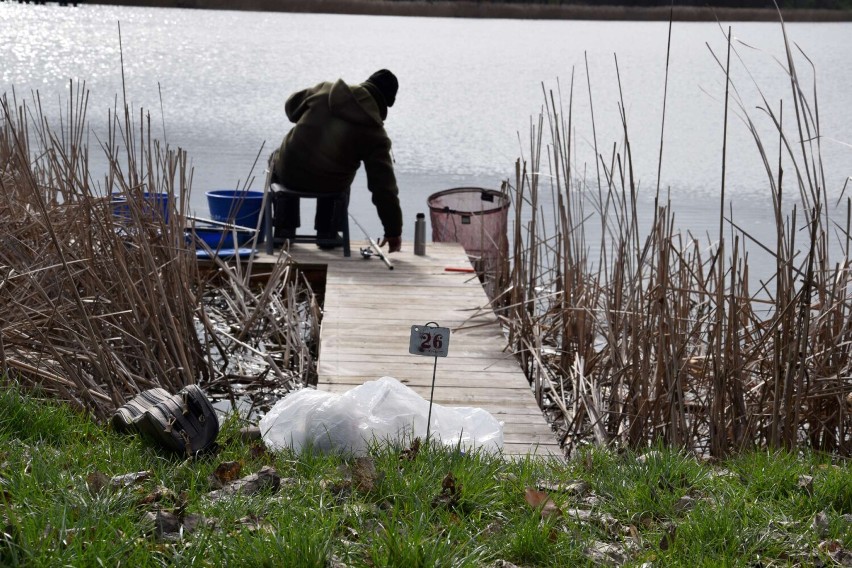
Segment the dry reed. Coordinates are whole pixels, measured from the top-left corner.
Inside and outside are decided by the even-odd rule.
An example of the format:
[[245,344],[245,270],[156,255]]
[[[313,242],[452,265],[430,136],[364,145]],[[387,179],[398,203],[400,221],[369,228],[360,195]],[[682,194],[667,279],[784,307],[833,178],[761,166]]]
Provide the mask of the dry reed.
[[[545,411],[554,419],[567,453],[586,442],[640,447],[659,442],[716,458],[747,447],[810,447],[849,456],[852,451],[852,280],[849,259],[852,202],[847,198],[845,227],[833,227],[829,220],[816,108],[799,81],[789,45],[786,59],[796,120],[789,135],[779,112],[764,100],[763,107],[777,128],[776,158],[732,89],[725,97],[733,103],[755,138],[767,173],[777,232],[775,243],[757,243],[731,220],[724,194],[724,163],[718,242],[711,250],[690,235],[677,232],[670,202],[658,193],[651,227],[640,226],[628,128],[623,101],[620,105],[624,139],[608,158],[598,152],[596,185],[584,182],[571,160],[573,80],[566,112],[561,102],[546,94],[546,111],[532,128],[528,161],[517,161],[514,185],[507,184],[516,204],[510,282],[496,302],[509,330],[509,338]],[[750,277],[746,243],[773,253],[775,273],[756,287]],[[555,194],[555,219],[549,231],[539,204],[545,190]],[[599,256],[592,256],[588,240],[593,219],[600,223]],[[830,260],[829,235],[837,234],[843,259]],[[717,59],[729,85],[729,60]],[[782,155],[793,163],[791,172],[781,171]]]
[[[237,363],[249,353],[261,360],[252,377],[280,391],[311,379],[315,328],[304,330],[304,322],[316,322],[316,305],[309,290],[300,284],[291,264],[284,260],[258,289],[251,268],[219,262],[216,271],[202,271],[184,232],[191,178],[185,151],[160,144],[152,134],[150,115],[131,116],[128,105],[111,115],[105,140],[98,141],[109,164],[103,179],[95,182],[90,171],[85,87],[71,83],[71,98],[55,123],[46,117],[37,92],[29,102],[17,102],[14,93],[0,98],[0,305],[0,375],[69,402],[102,418],[139,391],[160,386],[173,391],[196,382],[232,392],[231,379],[238,374],[246,384],[247,371]],[[150,195],[167,194],[166,207]],[[125,200],[117,205],[112,194],[121,193]]]

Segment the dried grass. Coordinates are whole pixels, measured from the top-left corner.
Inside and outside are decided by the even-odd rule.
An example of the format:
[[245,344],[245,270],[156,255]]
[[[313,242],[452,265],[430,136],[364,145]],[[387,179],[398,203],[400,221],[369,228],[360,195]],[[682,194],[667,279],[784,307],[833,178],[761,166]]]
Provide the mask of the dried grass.
[[[301,286],[291,264],[284,259],[260,290],[250,267],[220,264],[214,272],[200,270],[192,244],[185,239],[184,228],[191,178],[185,151],[164,146],[152,137],[150,115],[131,116],[127,106],[110,117],[107,140],[98,141],[110,165],[104,179],[96,183],[90,173],[85,89],[72,83],[70,100],[57,125],[45,118],[37,92],[27,104],[5,95],[0,101],[0,302],[0,374],[104,417],[140,390],[161,386],[173,391],[195,382],[230,389],[229,377],[238,371],[231,363],[249,353],[259,353],[264,365],[253,376],[282,391],[310,379],[312,366],[311,330],[304,330],[302,322],[311,321],[300,305],[317,312],[310,291]],[[168,216],[144,197],[146,192],[161,192],[169,195]],[[128,203],[122,215],[116,215],[109,194],[124,193]],[[206,298],[214,293],[220,304]]]
[[[588,443],[643,447],[657,442],[716,457],[748,447],[810,447],[849,456],[852,451],[852,276],[849,259],[852,202],[847,198],[845,228],[829,222],[814,89],[800,85],[788,43],[787,58],[796,121],[788,134],[780,111],[764,100],[763,106],[777,128],[778,141],[766,144],[734,91],[725,93],[752,132],[765,162],[777,232],[775,243],[757,243],[727,215],[723,181],[717,244],[709,249],[692,235],[677,232],[670,202],[658,193],[651,227],[640,226],[627,121],[622,109],[623,141],[608,159],[599,153],[597,187],[586,185],[571,162],[573,138],[570,100],[563,115],[561,102],[546,94],[546,111],[532,130],[530,162],[518,160],[514,182],[510,187],[516,209],[514,246],[509,285],[497,301],[509,330],[509,338],[544,408],[557,424],[567,452]],[[774,254],[775,272],[756,286],[750,277],[746,243]],[[555,194],[555,222],[546,223],[538,204],[543,190]],[[600,223],[599,256],[593,257],[587,240],[591,222]],[[829,238],[836,234],[844,259],[831,260]],[[793,171],[781,176],[781,155],[794,162]],[[728,77],[729,59],[719,58],[721,71]]]

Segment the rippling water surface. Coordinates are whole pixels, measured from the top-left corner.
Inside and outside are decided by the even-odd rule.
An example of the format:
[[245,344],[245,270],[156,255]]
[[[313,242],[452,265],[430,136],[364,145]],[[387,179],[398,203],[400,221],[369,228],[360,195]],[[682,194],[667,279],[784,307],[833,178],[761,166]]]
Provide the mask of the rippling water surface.
[[[187,148],[194,168],[192,204],[206,214],[204,191],[244,183],[262,146],[264,158],[289,128],[282,106],[290,92],[332,78],[360,82],[375,70],[386,66],[397,74],[402,87],[386,124],[393,141],[408,238],[416,212],[426,210],[426,197],[437,190],[463,185],[497,188],[502,180],[513,177],[515,159],[529,156],[530,129],[544,103],[543,88],[556,91],[567,114],[570,102],[578,168],[595,176],[594,141],[608,162],[615,144],[623,152],[620,106],[622,96],[641,202],[650,203],[656,188],[662,117],[668,23],[644,22],[473,20],[134,8],[86,5],[76,8],[0,3],[0,90],[26,99],[36,89],[49,113],[57,114],[69,95],[69,81],[84,81],[89,91],[90,146],[95,146],[122,91],[120,29],[127,97],[134,109],[150,109],[153,124],[171,144]],[[671,191],[681,225],[699,234],[716,231],[721,177],[725,75],[715,57],[724,62],[727,26],[731,25],[737,51],[732,58],[733,95],[728,137],[727,191],[738,219],[760,235],[773,235],[766,178],[754,140],[740,119],[745,111],[754,119],[777,163],[777,135],[772,136],[762,105],[777,109],[783,97],[785,121],[793,122],[790,85],[783,72],[784,45],[781,25],[773,23],[675,23],[672,33],[660,187]],[[852,169],[852,65],[852,24],[787,24],[786,31],[794,45],[801,83],[818,94],[827,192],[836,199]],[[354,188],[352,211],[372,231],[381,231],[361,175]],[[255,168],[252,188],[261,189],[263,173]],[[814,63],[813,69],[797,48]]]

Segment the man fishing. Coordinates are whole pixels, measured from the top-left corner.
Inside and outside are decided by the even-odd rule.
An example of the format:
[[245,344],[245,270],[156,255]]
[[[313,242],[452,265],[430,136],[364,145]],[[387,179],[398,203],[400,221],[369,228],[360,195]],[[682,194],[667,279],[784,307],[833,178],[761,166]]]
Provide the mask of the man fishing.
[[[272,172],[272,182],[297,191],[319,194],[348,191],[358,169],[363,161],[372,198],[384,230],[379,246],[387,244],[391,253],[401,250],[402,215],[391,154],[391,142],[384,128],[388,108],[394,105],[399,82],[392,72],[383,69],[373,73],[363,84],[349,85],[340,80],[322,83],[292,94],[285,103],[286,116],[295,124],[283,139]],[[344,211],[335,211],[333,199],[320,197],[317,201],[315,224],[319,248],[334,248],[340,241],[337,231]],[[275,240],[293,238],[300,223],[299,198],[277,194],[274,199]]]

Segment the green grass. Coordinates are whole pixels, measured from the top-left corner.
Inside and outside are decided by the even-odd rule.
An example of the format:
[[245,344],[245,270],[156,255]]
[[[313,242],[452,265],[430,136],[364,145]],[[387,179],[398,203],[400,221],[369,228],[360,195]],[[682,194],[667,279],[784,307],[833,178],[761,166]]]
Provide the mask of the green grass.
[[[499,558],[523,566],[571,566],[592,564],[589,550],[597,543],[616,545],[627,565],[698,566],[813,565],[819,559],[831,564],[819,543],[836,540],[846,551],[852,549],[852,495],[852,476],[848,464],[824,455],[752,452],[714,466],[660,447],[639,460],[634,454],[589,449],[567,463],[536,461],[505,462],[488,456],[425,449],[412,461],[398,459],[401,448],[375,447],[369,457],[378,475],[368,477],[374,487],[359,488],[347,482],[354,465],[338,456],[267,454],[240,440],[236,419],[223,424],[217,454],[192,461],[163,455],[134,436],[120,436],[62,405],[25,396],[13,387],[0,390],[0,486],[3,535],[0,539],[0,566],[38,566],[329,566],[332,558],[346,566],[493,566]],[[243,476],[271,464],[283,479],[281,489],[212,502],[204,496],[212,489],[207,477],[224,461],[241,461]],[[174,540],[157,538],[143,516],[157,508],[205,517],[210,524]],[[136,471],[152,471],[151,478],[125,489],[90,490],[88,480],[97,471],[109,477]],[[544,517],[525,501],[525,489],[543,486],[563,513]],[[452,498],[441,500],[442,481],[449,471],[456,478]],[[140,503],[160,485],[170,491],[157,506]],[[580,520],[568,514],[570,509],[591,509],[598,519]],[[587,488],[576,493],[555,487],[582,480]],[[825,512],[824,521],[814,528],[814,517]],[[801,481],[805,475],[814,477],[811,485]]]

